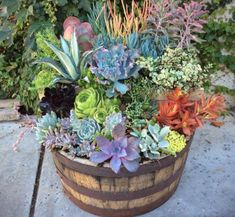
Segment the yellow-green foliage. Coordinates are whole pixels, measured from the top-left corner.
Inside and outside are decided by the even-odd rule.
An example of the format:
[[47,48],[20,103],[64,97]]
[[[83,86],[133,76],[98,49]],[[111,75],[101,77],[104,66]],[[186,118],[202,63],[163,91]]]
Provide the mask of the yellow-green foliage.
[[33,86],[34,84],[35,89],[39,90],[43,90],[43,89],[52,85],[52,81],[56,78],[56,75],[53,71],[43,70],[38,73],[33,81]]
[[60,46],[60,42],[56,36],[53,29],[52,28],[48,28],[38,32],[36,35],[37,51],[37,56],[40,57],[50,57],[54,59],[56,59],[56,56],[50,48],[46,45],[45,41],[48,41],[53,44],[57,46],[58,47]]
[[182,135],[179,133],[175,131],[170,131],[170,132],[165,138],[165,140],[167,140],[169,144],[169,145],[166,150],[166,152],[170,154],[175,156],[176,154],[176,152],[180,152],[185,147],[187,143],[186,144],[186,139],[184,135]]

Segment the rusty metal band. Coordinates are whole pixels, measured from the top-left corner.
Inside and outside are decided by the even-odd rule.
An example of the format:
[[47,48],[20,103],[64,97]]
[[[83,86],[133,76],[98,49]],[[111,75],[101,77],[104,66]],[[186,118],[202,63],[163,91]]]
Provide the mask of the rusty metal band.
[[66,185],[67,185],[75,191],[81,194],[85,195],[89,197],[94,198],[101,200],[121,201],[126,200],[130,200],[142,198],[152,195],[155,193],[159,192],[168,187],[176,180],[180,177],[181,177],[184,167],[184,165],[182,165],[182,167],[175,172],[175,174],[166,180],[151,187],[131,192],[132,191],[124,192],[110,192],[96,191],[92,189],[86,188],[77,184],[65,177],[57,166],[57,171],[60,177]]
[[69,197],[69,199],[79,207],[84,210],[90,213],[103,217],[135,217],[135,216],[143,214],[153,210],[157,208],[167,201],[175,192],[177,188],[178,184],[171,190],[173,191],[169,192],[160,199],[159,199],[152,203],[145,206],[132,208],[130,209],[105,209],[96,207],[89,205],[86,204],[80,201],[75,198],[65,189],[64,190],[65,194]]
[[191,145],[191,140],[190,140],[187,145],[182,151],[178,153],[176,157],[170,156],[165,157],[159,160],[158,161],[140,165],[139,169],[135,172],[130,172],[126,170],[126,169],[122,167],[118,174],[114,173],[110,168],[100,167],[83,164],[72,160],[63,155],[57,151],[53,152],[52,151],[53,157],[54,157],[66,167],[72,170],[89,175],[101,177],[130,177],[137,176],[156,171],[166,167],[174,163],[179,157],[183,156],[184,153],[189,151],[190,143]]

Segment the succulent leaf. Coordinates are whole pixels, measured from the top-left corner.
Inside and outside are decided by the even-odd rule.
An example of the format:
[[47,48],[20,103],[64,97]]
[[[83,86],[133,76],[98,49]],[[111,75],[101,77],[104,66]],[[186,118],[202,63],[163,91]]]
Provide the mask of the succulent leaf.
[[69,76],[66,71],[64,67],[59,65],[57,62],[50,58],[43,58],[34,62],[36,64],[45,64],[54,69],[61,75],[65,78],[68,79],[69,79]]
[[79,65],[80,57],[80,50],[79,50],[77,41],[75,32],[73,32],[72,37],[72,39],[70,43],[71,54],[75,63],[76,66]]
[[140,68],[139,66],[135,64],[135,60],[140,56],[136,50],[130,50],[126,49],[126,47],[121,44],[117,44],[108,49],[102,48],[93,53],[93,57],[91,63],[91,69],[92,73],[96,75],[99,80],[101,84],[109,84],[113,85],[107,90],[107,96],[110,97],[114,96],[116,91],[122,94],[124,94],[128,91],[128,87],[124,84],[119,81],[121,81],[129,78],[138,76],[138,72]]
[[74,133],[75,131],[78,137],[78,144],[82,144],[85,142],[92,142],[95,138],[96,134],[100,131],[100,127],[98,123],[93,119],[89,118],[85,119],[78,119],[73,111],[71,111],[70,119],[71,121],[71,125],[73,129]]
[[160,152],[161,148],[167,148],[169,144],[168,141],[165,140],[165,136],[169,134],[170,130],[169,127],[159,128],[161,127],[157,124],[154,125],[148,124],[148,129],[142,129],[142,130],[140,134],[133,132],[135,133],[131,135],[136,135],[140,140],[139,147],[141,151],[142,152],[143,152],[145,157],[151,159],[157,159],[159,156],[160,158]]

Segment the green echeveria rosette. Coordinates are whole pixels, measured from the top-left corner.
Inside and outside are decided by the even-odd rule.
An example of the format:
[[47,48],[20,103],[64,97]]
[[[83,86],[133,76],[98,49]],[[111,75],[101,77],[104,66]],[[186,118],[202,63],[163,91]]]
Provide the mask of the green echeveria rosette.
[[99,92],[92,88],[88,88],[81,91],[77,96],[75,100],[75,112],[77,117],[79,118],[92,117],[96,111],[98,106],[98,105],[102,100],[100,96]]
[[104,108],[98,108],[94,114],[93,117],[98,123],[102,123],[106,120],[105,119],[108,115],[108,113],[106,109]]
[[121,101],[116,98],[112,99],[106,99],[104,102],[104,106],[107,110],[108,114],[115,113],[119,112],[120,110],[119,108],[120,102]]
[[105,120],[106,117],[110,114],[114,112],[118,112],[119,110],[119,106],[120,102],[117,98],[111,99],[105,99],[105,93],[101,91],[103,90],[97,89],[97,90],[91,87],[90,88],[82,90],[78,95],[76,98],[75,103],[75,111],[77,118],[92,118],[96,120],[98,124],[103,124]]

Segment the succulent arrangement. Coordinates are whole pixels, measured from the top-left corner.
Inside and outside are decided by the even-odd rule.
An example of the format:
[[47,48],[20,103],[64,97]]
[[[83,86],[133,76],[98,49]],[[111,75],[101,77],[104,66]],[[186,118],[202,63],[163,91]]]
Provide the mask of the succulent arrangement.
[[[89,22],[82,22],[76,17],[68,17],[63,24],[64,32],[60,39],[61,45],[45,41],[44,45],[49,55],[35,62],[46,64],[49,68],[43,68],[44,72],[39,74],[36,80],[41,88],[45,88],[44,95],[40,102],[40,106],[43,116],[38,121],[36,128],[38,141],[51,150],[64,152],[75,157],[85,158],[100,167],[109,165],[114,173],[118,173],[123,169],[133,172],[139,169],[139,165],[147,161],[156,161],[169,155],[176,156],[185,148],[197,128],[202,126],[205,121],[214,121],[225,111],[224,98],[218,94],[207,98],[203,92],[203,88],[210,80],[209,67],[202,67],[197,57],[197,51],[191,46],[200,41],[198,33],[202,30],[203,20],[202,15],[206,13],[203,3],[192,2],[186,3],[182,6],[171,0],[157,1],[144,0],[142,6],[133,0],[131,9],[121,0],[124,14],[120,13],[112,2],[108,0],[105,4],[95,3],[89,15]],[[201,89],[200,95],[197,89]]]

